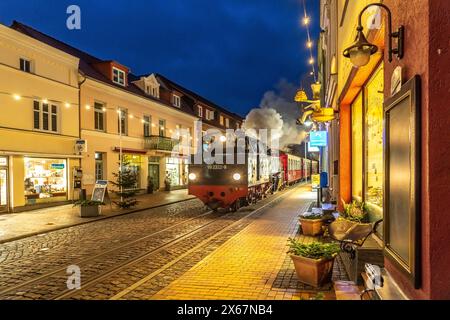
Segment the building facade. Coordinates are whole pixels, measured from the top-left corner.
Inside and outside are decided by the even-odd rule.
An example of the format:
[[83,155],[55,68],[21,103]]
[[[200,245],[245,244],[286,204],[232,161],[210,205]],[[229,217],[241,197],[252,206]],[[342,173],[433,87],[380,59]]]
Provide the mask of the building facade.
[[86,190],[90,195],[97,180],[115,181],[115,174],[119,172],[121,155],[125,165],[137,175],[136,189],[143,191],[164,189],[169,182],[171,189],[186,187],[188,182],[188,155],[195,152],[198,140],[194,139],[194,129],[197,121],[202,119],[202,131],[213,128],[223,132],[228,128],[240,127],[243,119],[159,74],[149,74],[137,76],[130,72],[130,68],[116,61],[103,60],[55,39],[19,22],[14,22],[11,28],[79,59],[79,99],[80,103],[79,130],[80,139],[86,141],[86,148],[81,154],[82,182],[81,188]]
[[[381,1],[391,11],[393,32],[401,25],[405,27],[404,56],[399,60],[395,55],[389,62],[387,10],[372,5],[361,17],[366,39],[379,47],[365,66],[355,67],[343,54],[344,49],[352,44],[356,35],[359,14],[364,7],[377,1],[322,0],[321,5],[321,20],[324,41],[322,66],[324,74],[324,101],[339,112],[339,117],[330,124],[330,150],[329,169],[337,180],[333,187],[333,194],[337,202],[357,200],[367,202],[371,221],[383,220],[383,225],[374,237],[384,254],[384,265],[391,279],[405,296],[412,299],[450,299],[450,277],[445,270],[450,264],[450,252],[444,248],[450,239],[447,227],[450,219],[444,214],[445,194],[449,192],[450,162],[448,131],[449,108],[444,107],[448,91],[449,74],[442,70],[448,70],[448,39],[444,35],[449,28],[449,21],[445,14],[450,11],[450,3],[446,1],[417,0],[413,3],[396,0]],[[411,97],[407,100],[399,99],[399,95]]]
[[1,107],[0,126],[0,212],[14,212],[68,201],[74,198],[73,177],[73,170],[80,166],[80,160],[75,150],[75,145],[79,135],[78,71],[79,59],[64,52],[34,39],[8,27],[0,24],[0,103]]

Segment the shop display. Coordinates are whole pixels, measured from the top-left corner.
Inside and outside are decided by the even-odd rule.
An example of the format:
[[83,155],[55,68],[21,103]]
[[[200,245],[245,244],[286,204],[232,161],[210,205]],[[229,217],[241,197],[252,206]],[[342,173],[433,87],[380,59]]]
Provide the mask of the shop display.
[[25,171],[25,177],[24,182],[25,192],[25,196],[27,204],[33,204],[45,202],[62,201],[67,200],[67,169],[66,160],[58,159],[26,158],[24,159]]

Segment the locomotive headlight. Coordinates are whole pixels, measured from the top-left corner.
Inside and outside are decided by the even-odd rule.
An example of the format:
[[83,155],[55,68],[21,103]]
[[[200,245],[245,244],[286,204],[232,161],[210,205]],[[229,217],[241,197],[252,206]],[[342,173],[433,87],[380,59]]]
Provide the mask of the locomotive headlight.
[[241,179],[241,175],[239,173],[235,173],[234,175],[233,173],[233,179],[237,181]]
[[190,173],[188,177],[190,178],[188,179],[192,181],[195,180],[197,178],[196,174],[192,173]]

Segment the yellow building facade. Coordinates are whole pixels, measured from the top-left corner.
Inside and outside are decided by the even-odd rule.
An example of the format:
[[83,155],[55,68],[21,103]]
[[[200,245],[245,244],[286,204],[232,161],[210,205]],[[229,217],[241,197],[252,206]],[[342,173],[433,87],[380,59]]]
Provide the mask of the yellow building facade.
[[[136,95],[88,77],[81,87],[81,137],[87,141],[87,152],[83,154],[82,164],[83,172],[83,186],[90,195],[96,180],[115,181],[113,173],[117,173],[119,169],[119,158],[121,149],[124,160],[138,176],[136,189],[146,190],[151,179],[154,190],[163,189],[166,175],[170,175],[172,188],[182,187],[187,184],[187,162],[182,156],[172,153],[172,148],[177,142],[173,137],[178,132],[193,132],[195,122],[198,118],[159,102]],[[190,138],[190,154],[195,149],[194,140]],[[122,124],[119,128],[119,118],[122,118]]]
[[0,194],[0,212],[13,212],[67,201],[76,197],[73,186],[73,170],[80,165],[80,160],[75,150],[75,145],[79,136],[78,59],[70,55],[5,26],[0,24]]

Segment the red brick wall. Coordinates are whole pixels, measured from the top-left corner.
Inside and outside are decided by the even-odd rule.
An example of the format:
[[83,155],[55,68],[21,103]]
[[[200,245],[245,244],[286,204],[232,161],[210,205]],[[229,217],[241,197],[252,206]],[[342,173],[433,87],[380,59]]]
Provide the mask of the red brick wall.
[[[450,190],[450,108],[448,104],[450,77],[449,79],[450,62],[448,48],[449,43],[450,21],[448,14],[450,10],[450,0],[421,0],[409,1],[387,0],[383,2],[391,9],[393,18],[393,29],[403,24],[406,30],[405,37],[405,57],[399,61],[395,59],[390,64],[385,56],[385,95],[389,97],[390,79],[393,69],[398,65],[402,66],[404,73],[404,79],[408,80],[416,74],[421,75],[422,85],[422,171],[421,216],[422,236],[422,289],[415,290],[409,282],[386,260],[386,265],[388,269],[410,297],[416,299],[450,299],[450,234],[449,230],[450,220],[447,201]],[[441,48],[441,54],[437,53]]]

